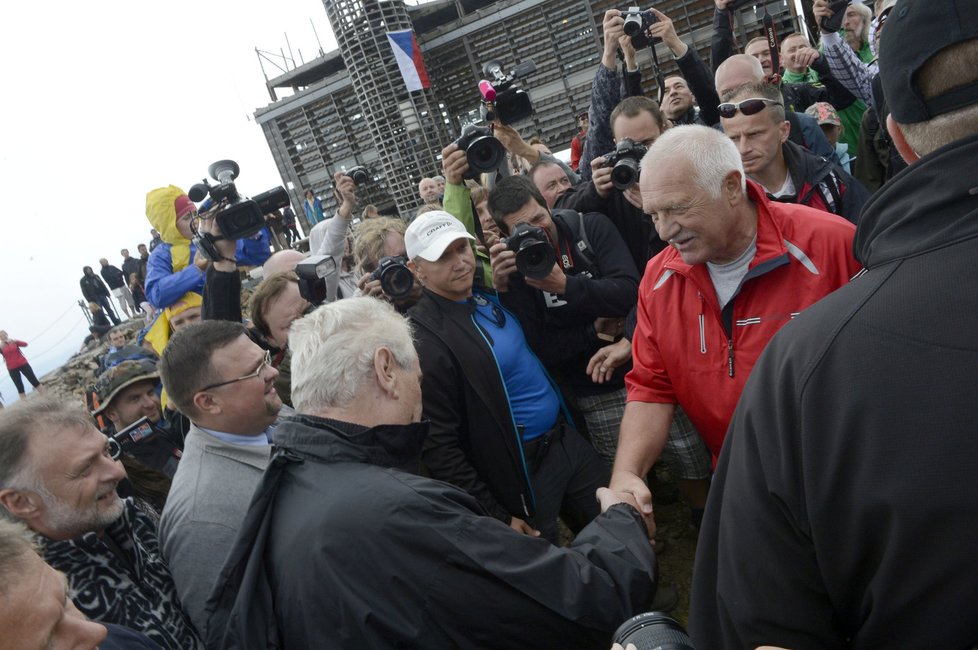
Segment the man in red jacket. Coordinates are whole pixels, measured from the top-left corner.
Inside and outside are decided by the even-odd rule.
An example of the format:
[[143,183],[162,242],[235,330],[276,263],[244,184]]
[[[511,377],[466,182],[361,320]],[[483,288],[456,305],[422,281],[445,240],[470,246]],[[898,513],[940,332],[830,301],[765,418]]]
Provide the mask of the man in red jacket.
[[[633,493],[646,512],[651,514],[651,496],[643,478],[663,451],[676,405],[681,405],[711,452],[715,465],[733,410],[752,367],[772,336],[799,312],[846,283],[861,268],[852,255],[853,225],[838,216],[804,206],[771,202],[759,186],[746,179],[740,155],[729,138],[703,125],[672,128],[657,140],[643,160],[640,186],[644,211],[651,217],[661,239],[671,245],[649,262],[640,286],[636,330],[632,341],[633,369],[626,378],[628,397],[611,484],[613,490]],[[703,476],[681,476],[703,482],[691,505],[694,510],[704,508],[709,471]]]

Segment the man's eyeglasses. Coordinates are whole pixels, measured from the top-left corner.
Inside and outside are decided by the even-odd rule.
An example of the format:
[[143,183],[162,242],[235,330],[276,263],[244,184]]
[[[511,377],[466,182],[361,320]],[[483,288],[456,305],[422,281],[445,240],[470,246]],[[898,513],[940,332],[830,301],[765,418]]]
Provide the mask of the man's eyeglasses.
[[783,106],[782,102],[764,98],[750,98],[737,103],[721,103],[718,107],[718,111],[721,118],[731,118],[735,116],[738,111],[747,116],[753,115],[760,112],[769,105],[774,105]]
[[246,375],[230,380],[212,384],[200,389],[198,392],[210,390],[219,387],[261,376],[262,372],[266,366],[270,367],[272,358],[270,351],[266,351],[262,362],[255,371]]

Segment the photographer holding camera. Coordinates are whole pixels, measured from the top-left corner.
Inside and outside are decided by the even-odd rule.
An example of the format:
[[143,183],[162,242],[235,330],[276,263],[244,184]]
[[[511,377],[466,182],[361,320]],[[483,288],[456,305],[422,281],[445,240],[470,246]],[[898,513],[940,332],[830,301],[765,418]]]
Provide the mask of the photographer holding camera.
[[351,176],[341,170],[334,173],[335,192],[340,203],[334,217],[319,222],[309,231],[310,256],[327,255],[333,258],[337,271],[326,278],[327,301],[332,301],[340,297],[351,297],[352,294],[345,293],[339,297],[338,288],[344,263],[344,254],[350,234],[350,226],[354,209],[357,203],[356,189],[357,184]]
[[406,224],[400,218],[381,217],[361,223],[357,230],[353,245],[353,255],[356,272],[361,274],[357,286],[361,295],[380,298],[391,302],[400,313],[404,313],[417,302],[421,294],[421,286],[414,280],[413,275],[406,265],[407,255],[404,239]]
[[569,210],[550,211],[538,189],[526,177],[511,177],[501,180],[489,196],[489,210],[504,236],[510,238],[490,248],[494,283],[503,305],[515,313],[533,350],[584,416],[593,446],[610,468],[614,458],[618,429],[625,405],[624,376],[631,364],[619,367],[609,382],[593,383],[586,370],[590,357],[605,343],[614,341],[623,334],[624,318],[637,303],[637,290],[640,277],[625,243],[604,214],[582,214]]

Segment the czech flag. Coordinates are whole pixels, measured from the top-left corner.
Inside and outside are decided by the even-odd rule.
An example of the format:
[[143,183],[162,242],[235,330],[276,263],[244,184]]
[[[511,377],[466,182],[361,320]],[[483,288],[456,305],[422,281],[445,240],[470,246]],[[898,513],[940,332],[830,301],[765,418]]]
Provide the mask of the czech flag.
[[394,32],[388,32],[387,36],[390,42],[402,76],[408,90],[413,91],[430,87],[430,81],[423,62],[421,51],[413,31],[409,30],[403,30]]

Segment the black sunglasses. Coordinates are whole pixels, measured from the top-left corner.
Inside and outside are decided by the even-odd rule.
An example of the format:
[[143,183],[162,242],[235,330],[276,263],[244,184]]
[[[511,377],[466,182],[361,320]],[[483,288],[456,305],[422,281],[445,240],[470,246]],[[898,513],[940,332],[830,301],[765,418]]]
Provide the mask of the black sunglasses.
[[721,103],[718,107],[718,111],[721,118],[731,118],[735,116],[738,111],[747,116],[756,114],[763,110],[767,105],[774,105],[783,106],[782,102],[764,98],[750,98],[737,103]]

